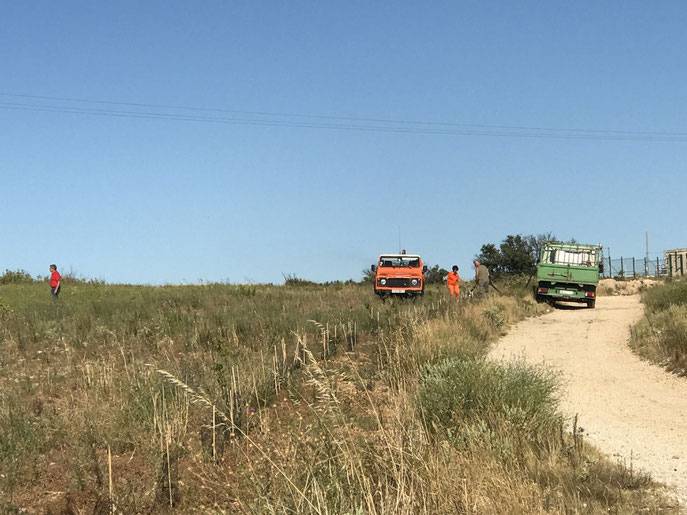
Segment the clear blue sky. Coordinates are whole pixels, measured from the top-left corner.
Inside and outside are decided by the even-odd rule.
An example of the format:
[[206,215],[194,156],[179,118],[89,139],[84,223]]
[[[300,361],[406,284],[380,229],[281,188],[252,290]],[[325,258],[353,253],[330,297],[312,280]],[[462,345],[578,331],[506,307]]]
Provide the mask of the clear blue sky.
[[33,274],[46,274],[49,264],[107,282],[164,283],[228,280],[232,282],[281,282],[287,273],[316,281],[358,279],[381,252],[398,251],[399,231],[402,247],[446,268],[458,263],[464,276],[471,277],[470,261],[484,242],[499,243],[507,234],[553,232],[561,238],[603,243],[615,257],[644,255],[644,234],[649,230],[651,252],[686,246],[684,198],[687,187],[687,9],[684,2],[504,2],[126,1],[47,1],[5,2],[0,19],[0,221],[0,270],[23,268]]

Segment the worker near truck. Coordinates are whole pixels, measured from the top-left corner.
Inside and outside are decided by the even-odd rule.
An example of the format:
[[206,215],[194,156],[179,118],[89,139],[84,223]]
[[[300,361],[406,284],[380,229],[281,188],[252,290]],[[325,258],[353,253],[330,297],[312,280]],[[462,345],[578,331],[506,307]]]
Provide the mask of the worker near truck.
[[489,271],[486,266],[482,264],[479,260],[475,259],[473,262],[475,267],[475,280],[477,289],[480,296],[486,296],[488,293],[490,279],[489,276]]
[[458,272],[459,267],[453,264],[452,271],[448,273],[447,278],[447,285],[451,298],[455,300],[459,300],[459,287],[460,278]]

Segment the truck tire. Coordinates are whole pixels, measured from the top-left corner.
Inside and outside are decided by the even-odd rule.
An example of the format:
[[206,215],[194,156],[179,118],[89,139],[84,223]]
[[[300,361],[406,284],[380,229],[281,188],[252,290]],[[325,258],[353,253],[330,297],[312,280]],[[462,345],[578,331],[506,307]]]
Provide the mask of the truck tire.
[[587,308],[591,308],[591,309],[595,308],[595,299],[591,299],[586,301],[587,304]]

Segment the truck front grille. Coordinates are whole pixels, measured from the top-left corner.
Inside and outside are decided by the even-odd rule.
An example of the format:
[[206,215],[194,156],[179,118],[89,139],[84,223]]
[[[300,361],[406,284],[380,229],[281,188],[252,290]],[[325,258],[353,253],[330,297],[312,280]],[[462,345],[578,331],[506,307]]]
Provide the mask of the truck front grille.
[[388,279],[387,280],[387,286],[390,287],[411,287],[411,280],[407,278],[390,278]]

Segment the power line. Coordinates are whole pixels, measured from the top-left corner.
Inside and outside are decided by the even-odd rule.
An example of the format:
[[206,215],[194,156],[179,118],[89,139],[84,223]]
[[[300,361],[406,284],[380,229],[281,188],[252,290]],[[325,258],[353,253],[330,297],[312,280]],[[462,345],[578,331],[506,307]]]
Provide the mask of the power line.
[[[243,111],[200,107],[124,102],[4,93],[0,96],[41,100],[49,100],[52,104],[9,102],[0,102],[0,108],[7,110],[58,113],[68,114],[192,122],[266,126],[275,127],[424,134],[505,137],[619,141],[669,141],[680,142],[687,141],[687,133],[672,132],[628,131],[531,127],[512,125],[487,125],[424,121],[415,121],[281,113],[258,111]],[[160,110],[190,111],[196,113],[217,113],[239,115],[230,117],[166,112]],[[107,109],[88,107],[82,104],[129,107],[133,109]],[[82,106],[65,106],[64,102],[78,103]]]
[[402,120],[394,119],[354,117],[271,112],[265,111],[252,111],[177,105],[127,102],[102,100],[84,99],[69,97],[46,96],[6,93],[0,92],[0,96],[85,103],[96,104],[169,109],[210,112],[265,116],[290,117],[364,122],[369,123],[388,123],[418,125],[429,125],[459,127],[468,127],[490,129],[506,129],[540,131],[571,132],[609,134],[670,136],[681,137],[687,137],[687,133],[677,132],[645,131],[629,131],[617,130],[544,127],[498,124],[473,124],[449,122]]

